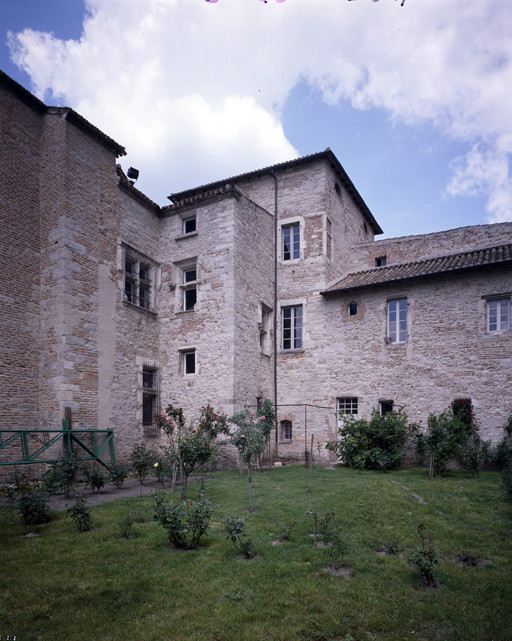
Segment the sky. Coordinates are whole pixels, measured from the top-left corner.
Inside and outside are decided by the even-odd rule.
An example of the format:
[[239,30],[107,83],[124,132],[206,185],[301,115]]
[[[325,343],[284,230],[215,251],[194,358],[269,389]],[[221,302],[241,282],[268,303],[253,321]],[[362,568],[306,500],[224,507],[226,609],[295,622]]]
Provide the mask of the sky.
[[161,206],[167,204],[168,194],[331,148],[388,237],[427,233],[451,228],[512,220],[512,2],[508,0],[404,0],[315,0],[44,0],[0,0],[0,68],[47,104],[71,107],[127,149],[128,155],[119,160],[125,172],[131,165],[141,172],[136,186]]

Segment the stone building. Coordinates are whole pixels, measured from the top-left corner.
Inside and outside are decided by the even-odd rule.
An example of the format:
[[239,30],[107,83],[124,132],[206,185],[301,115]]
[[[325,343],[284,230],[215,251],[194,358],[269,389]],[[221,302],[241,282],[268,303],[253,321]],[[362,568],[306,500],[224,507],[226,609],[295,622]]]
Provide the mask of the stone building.
[[471,398],[483,435],[496,440],[512,409],[512,335],[509,327],[512,290],[512,223],[467,227],[432,234],[375,240],[382,230],[334,154],[329,150],[171,195],[169,205],[159,206],[140,192],[115,162],[126,150],[71,109],[47,106],[0,72],[0,187],[2,287],[0,428],[58,428],[65,408],[71,408],[75,428],[113,428],[118,458],[126,458],[136,442],[163,443],[152,418],[168,402],[181,405],[190,419],[207,403],[228,414],[257,404],[258,397],[278,398],[277,448],[283,458],[300,458],[313,433],[321,460],[328,460],[324,442],[334,439],[338,409],[366,417],[373,408],[405,407],[410,420],[425,422],[429,413],[444,410],[455,397]]

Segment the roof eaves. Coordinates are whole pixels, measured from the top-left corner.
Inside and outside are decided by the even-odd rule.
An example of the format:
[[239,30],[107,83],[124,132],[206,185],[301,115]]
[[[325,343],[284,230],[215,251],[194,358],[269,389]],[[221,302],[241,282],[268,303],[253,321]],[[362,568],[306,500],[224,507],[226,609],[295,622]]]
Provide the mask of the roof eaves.
[[52,114],[63,115],[67,121],[83,131],[92,138],[114,153],[118,157],[127,155],[124,147],[105,134],[82,116],[69,107],[47,107],[45,112]]
[[0,85],[4,86],[6,90],[13,94],[22,102],[41,115],[45,113],[47,106],[21,85],[14,80],[4,72],[0,70]]
[[237,175],[183,191],[170,194],[167,198],[176,204],[184,199],[188,199],[194,195],[205,190],[210,191],[221,185],[247,179],[258,177],[276,171],[282,171],[321,159],[327,159],[331,164],[343,183],[349,193],[361,210],[364,216],[370,224],[373,230],[376,235],[383,233],[383,231],[337,158],[329,147],[326,150],[269,166]]
[[119,177],[119,181],[118,185],[123,191],[159,216],[162,216],[163,210],[161,207],[140,191],[130,182],[120,165],[116,165],[116,172]]

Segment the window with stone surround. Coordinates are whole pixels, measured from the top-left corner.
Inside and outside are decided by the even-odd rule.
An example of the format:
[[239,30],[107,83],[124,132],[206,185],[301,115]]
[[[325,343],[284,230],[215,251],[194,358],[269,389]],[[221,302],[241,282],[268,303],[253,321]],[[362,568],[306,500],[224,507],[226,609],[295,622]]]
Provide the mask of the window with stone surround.
[[393,344],[405,343],[407,340],[407,298],[401,298],[387,301],[387,332],[386,343]]
[[176,307],[178,312],[194,311],[197,301],[198,282],[197,273],[197,260],[194,258],[180,263],[176,265],[177,269],[177,285],[178,297]]
[[387,257],[384,255],[375,258],[375,263],[377,267],[385,266],[387,263]]
[[196,349],[185,349],[180,352],[181,366],[181,371],[183,375],[192,375],[196,373]]
[[301,255],[300,238],[300,222],[290,224],[286,224],[281,227],[282,249],[282,260],[287,261],[300,259]]
[[302,342],[303,318],[303,309],[302,305],[282,307],[282,349],[286,351],[297,350],[302,349],[303,341]]
[[123,244],[124,286],[123,299],[124,301],[147,311],[155,312],[155,289],[156,263],[146,256],[134,249]]
[[284,420],[280,422],[281,442],[292,442],[292,422],[289,420]]
[[338,415],[348,414],[358,416],[358,397],[341,397],[337,399]]
[[195,214],[185,217],[182,220],[183,225],[182,232],[184,234],[191,234],[197,231],[196,224],[196,216]]
[[272,315],[272,309],[263,303],[260,303],[260,318],[258,322],[258,325],[260,337],[260,350],[262,354],[270,355],[271,347],[271,337]]
[[380,412],[383,416],[388,413],[393,411],[394,409],[394,401],[392,400],[382,400],[379,402],[380,408]]
[[159,432],[158,427],[155,422],[155,417],[159,409],[159,388],[158,371],[156,367],[144,366],[142,370],[142,427],[144,436],[157,436]]
[[487,300],[486,306],[487,314],[487,331],[490,333],[510,332],[510,297]]

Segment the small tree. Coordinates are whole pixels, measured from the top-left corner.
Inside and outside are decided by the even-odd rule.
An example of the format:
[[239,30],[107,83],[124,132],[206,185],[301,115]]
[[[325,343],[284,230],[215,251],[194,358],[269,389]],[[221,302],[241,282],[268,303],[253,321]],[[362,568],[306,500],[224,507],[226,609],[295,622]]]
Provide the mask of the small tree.
[[155,458],[155,454],[147,449],[146,445],[143,443],[135,447],[130,456],[130,460],[133,468],[139,479],[141,487],[151,466]]
[[232,438],[232,442],[238,450],[242,462],[247,465],[248,471],[249,499],[249,512],[252,512],[252,473],[255,463],[264,451],[267,441],[265,415],[262,414],[255,418],[254,413],[246,410],[231,417],[230,421],[236,425],[236,430]]

